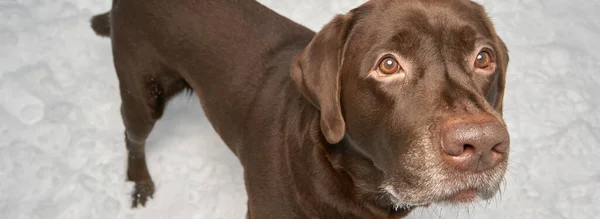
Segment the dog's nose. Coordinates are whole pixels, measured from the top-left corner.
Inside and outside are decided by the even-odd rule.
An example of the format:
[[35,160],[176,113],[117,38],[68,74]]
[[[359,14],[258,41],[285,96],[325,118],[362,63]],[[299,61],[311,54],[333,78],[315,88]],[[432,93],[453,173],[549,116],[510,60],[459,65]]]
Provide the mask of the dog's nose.
[[483,122],[462,121],[446,125],[443,131],[442,146],[443,151],[456,168],[466,171],[478,172],[488,170],[494,168],[504,159],[509,148],[509,135],[507,129],[500,123],[492,120],[488,120]]

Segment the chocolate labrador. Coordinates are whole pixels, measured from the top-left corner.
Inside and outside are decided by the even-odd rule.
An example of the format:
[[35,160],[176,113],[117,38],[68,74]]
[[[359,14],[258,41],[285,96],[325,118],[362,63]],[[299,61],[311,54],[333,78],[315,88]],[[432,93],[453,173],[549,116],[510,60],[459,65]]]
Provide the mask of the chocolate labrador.
[[113,0],[111,12],[94,16],[90,21],[97,34],[111,37],[115,68],[119,79],[122,117],[125,127],[125,140],[128,153],[127,179],[134,182],[133,207],[145,204],[155,191],[146,163],[144,149],[145,141],[170,98],[187,89],[197,94],[208,119],[221,138],[235,154],[243,165],[249,218],[399,218],[407,215],[412,209],[434,203],[459,204],[491,199],[497,193],[507,166],[510,137],[502,117],[502,107],[508,58],[507,48],[495,31],[482,6],[469,0],[370,0],[345,14],[337,15],[317,33],[282,16],[255,1],[247,0]]

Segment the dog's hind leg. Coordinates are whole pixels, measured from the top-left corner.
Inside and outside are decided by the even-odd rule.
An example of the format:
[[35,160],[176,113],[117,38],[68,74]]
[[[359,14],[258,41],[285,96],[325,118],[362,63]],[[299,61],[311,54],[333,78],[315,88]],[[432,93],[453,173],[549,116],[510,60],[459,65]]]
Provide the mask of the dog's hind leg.
[[115,66],[119,80],[121,103],[121,113],[125,129],[125,142],[128,153],[127,168],[127,180],[136,183],[132,195],[132,207],[135,208],[140,204],[144,207],[149,197],[153,197],[155,188],[148,169],[145,156],[145,148],[146,140],[151,132],[155,124],[161,117],[168,100],[176,94],[188,87],[186,82],[176,73],[169,70],[152,58],[152,53],[140,54],[140,48],[133,50],[121,50],[125,47],[119,47],[118,51],[114,51],[115,61]]
[[[91,26],[98,35],[102,36],[111,37],[112,42],[114,66],[118,76],[121,101],[121,114],[125,130],[125,141],[127,152],[127,180],[136,183],[132,195],[132,207],[136,208],[140,204],[144,207],[149,197],[153,197],[155,187],[149,172],[145,155],[145,147],[146,141],[155,124],[161,117],[168,100],[175,95],[185,89],[191,90],[185,80],[176,72],[166,66],[149,42],[144,40],[148,38],[136,28],[135,22],[131,21],[132,18],[114,11],[115,0],[113,6],[113,11],[94,16],[91,20]],[[111,16],[115,18],[116,24],[111,23]]]

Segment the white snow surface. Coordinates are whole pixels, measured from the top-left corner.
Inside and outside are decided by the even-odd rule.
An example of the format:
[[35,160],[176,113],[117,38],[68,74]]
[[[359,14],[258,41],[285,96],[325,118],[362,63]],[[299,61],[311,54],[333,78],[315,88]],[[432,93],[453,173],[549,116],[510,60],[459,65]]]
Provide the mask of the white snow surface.
[[[125,149],[123,141],[123,127],[119,112],[120,100],[109,40],[95,35],[89,26],[90,16],[109,10],[110,0],[0,0],[0,218],[14,219],[29,218],[245,218],[246,200],[241,165],[221,141],[206,119],[197,99],[180,96],[169,104],[164,118],[159,121],[147,143],[147,157],[150,171],[157,186],[155,195],[146,208],[130,209],[131,183],[125,181]],[[490,203],[458,208],[439,206],[416,210],[409,218],[600,218],[600,51],[600,2],[587,0],[478,0],[484,5],[510,50],[511,60],[508,72],[505,112],[511,135],[512,149],[510,165],[502,195]],[[260,0],[268,7],[317,31],[337,13],[342,13],[361,4],[364,0]]]

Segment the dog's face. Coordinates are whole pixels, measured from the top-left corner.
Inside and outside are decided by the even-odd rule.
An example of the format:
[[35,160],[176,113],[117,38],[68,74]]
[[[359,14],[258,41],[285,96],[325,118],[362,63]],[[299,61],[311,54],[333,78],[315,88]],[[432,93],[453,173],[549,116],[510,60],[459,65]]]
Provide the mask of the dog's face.
[[401,206],[417,206],[432,203],[461,203],[490,198],[497,192],[507,166],[509,137],[502,115],[502,102],[508,57],[506,46],[498,36],[482,7],[476,3],[466,0],[372,0],[345,15],[340,15],[324,27],[303,52],[296,57],[291,73],[300,90],[321,112],[321,129],[328,142],[334,144],[346,138],[356,150],[373,162],[370,171],[380,172],[376,182],[381,192],[389,197],[390,204]]

